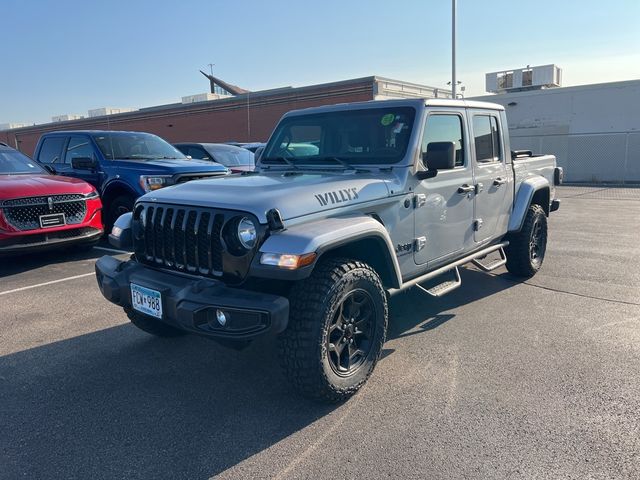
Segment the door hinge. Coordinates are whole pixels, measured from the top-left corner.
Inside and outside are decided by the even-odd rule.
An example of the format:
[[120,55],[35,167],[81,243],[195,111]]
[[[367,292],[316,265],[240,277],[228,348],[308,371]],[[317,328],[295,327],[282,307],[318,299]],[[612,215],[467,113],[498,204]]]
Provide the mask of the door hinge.
[[473,227],[474,231],[478,231],[482,228],[483,224],[483,220],[480,218],[474,220]]
[[424,194],[416,194],[414,197],[414,208],[419,208],[425,205],[426,203],[426,195]]
[[414,240],[414,249],[416,252],[420,251],[426,246],[426,242],[427,242],[426,236],[422,236],[417,238]]
[[484,187],[482,183],[477,183],[475,186],[475,193],[476,195],[483,191],[483,187]]

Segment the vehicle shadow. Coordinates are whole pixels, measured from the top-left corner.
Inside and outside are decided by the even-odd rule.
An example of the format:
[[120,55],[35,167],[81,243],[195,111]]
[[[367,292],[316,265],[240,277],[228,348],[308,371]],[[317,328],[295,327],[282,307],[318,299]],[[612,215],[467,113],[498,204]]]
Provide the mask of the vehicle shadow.
[[390,317],[387,339],[393,339],[428,332],[455,318],[454,314],[444,312],[473,302],[479,299],[488,297],[517,284],[518,280],[506,273],[488,275],[478,270],[471,268],[460,268],[462,286],[445,296],[436,298],[429,295],[416,288],[410,289],[391,298],[389,304]]
[[[303,399],[293,392],[279,371],[274,339],[265,339],[240,352],[224,348],[206,339],[189,336],[168,340],[151,337],[126,324],[0,357],[0,422],[3,432],[0,441],[2,478],[211,478],[302,429],[339,407],[319,404]],[[462,276],[467,286],[441,299],[432,299],[423,294],[411,292],[393,298],[390,339],[423,332],[426,342],[430,331],[456,318],[446,310],[498,292],[512,284],[497,277],[488,277],[466,270]]]
[[[0,256],[0,279],[12,275],[23,273],[40,268],[45,266],[63,264],[70,262],[85,260],[94,260],[111,253],[96,249],[86,250],[81,250],[76,247],[70,246],[62,249],[58,249],[12,255]],[[109,244],[103,245],[98,245],[109,248]]]

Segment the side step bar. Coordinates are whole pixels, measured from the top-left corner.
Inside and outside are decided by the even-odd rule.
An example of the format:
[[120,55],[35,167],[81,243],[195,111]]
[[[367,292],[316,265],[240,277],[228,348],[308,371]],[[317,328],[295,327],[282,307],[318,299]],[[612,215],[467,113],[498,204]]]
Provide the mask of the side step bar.
[[455,274],[455,280],[446,280],[442,283],[428,289],[419,284],[414,285],[418,288],[431,296],[436,297],[441,297],[455,289],[459,287],[462,283],[458,267],[455,267],[453,270]]
[[[420,276],[403,283],[400,288],[389,289],[388,292],[390,296],[394,295],[406,289],[414,286],[418,284],[434,278],[446,272],[485,256],[498,250],[502,250],[501,257],[504,253],[504,248],[509,244],[508,240],[503,242],[487,247],[446,265]],[[504,260],[506,264],[506,256]],[[447,291],[454,290],[452,288]],[[502,259],[497,262],[503,261]],[[444,293],[439,294],[443,295]]]
[[483,271],[486,272],[490,272],[506,264],[507,260],[506,255],[502,247],[498,249],[501,258],[487,265],[483,264],[480,259],[476,259],[472,260],[472,263]]

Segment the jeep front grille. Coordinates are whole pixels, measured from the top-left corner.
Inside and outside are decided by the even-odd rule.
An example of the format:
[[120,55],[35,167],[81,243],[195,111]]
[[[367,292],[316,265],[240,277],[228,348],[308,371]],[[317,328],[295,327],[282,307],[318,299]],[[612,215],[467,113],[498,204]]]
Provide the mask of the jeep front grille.
[[134,215],[135,229],[134,246],[137,259],[180,271],[197,274],[219,276],[223,275],[223,255],[222,230],[227,216],[224,212],[211,209],[154,204],[137,206]]
[[78,224],[82,222],[86,214],[86,205],[85,196],[81,194],[67,194],[65,195],[56,195],[48,196],[28,197],[6,200],[0,206],[8,223],[16,229],[20,231],[34,230],[40,228],[40,216],[44,215],[64,213],[67,225]]

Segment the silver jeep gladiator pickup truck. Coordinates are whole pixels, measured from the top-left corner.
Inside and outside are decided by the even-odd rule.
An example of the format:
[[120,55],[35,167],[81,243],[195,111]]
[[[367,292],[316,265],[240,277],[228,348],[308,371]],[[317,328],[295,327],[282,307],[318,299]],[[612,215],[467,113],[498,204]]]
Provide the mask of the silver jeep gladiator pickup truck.
[[381,353],[387,330],[389,296],[413,286],[432,296],[441,296],[461,285],[458,267],[471,262],[486,272],[504,265],[515,276],[530,277],[540,269],[545,256],[548,215],[559,207],[554,188],[562,181],[562,170],[556,167],[554,156],[511,151],[504,109],[499,105],[469,101],[409,99],[336,105],[289,112],[281,119],[261,155],[256,172],[197,181],[156,190],[139,198],[132,212],[119,217],[109,238],[115,247],[133,249],[132,259],[122,262],[107,255],[96,262],[96,275],[101,292],[110,301],[122,307],[134,325],[151,334],[167,337],[190,333],[205,336],[238,348],[259,335],[276,334],[285,374],[304,395],[327,401],[342,401],[356,392],[370,376]]

